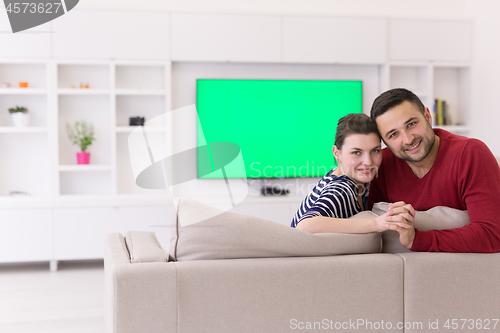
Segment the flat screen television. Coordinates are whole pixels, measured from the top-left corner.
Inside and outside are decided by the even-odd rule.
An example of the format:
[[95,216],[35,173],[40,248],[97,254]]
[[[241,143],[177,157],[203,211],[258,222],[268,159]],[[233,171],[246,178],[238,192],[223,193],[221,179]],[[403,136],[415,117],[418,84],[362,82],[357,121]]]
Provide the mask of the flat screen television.
[[[236,144],[240,147],[246,171],[241,168],[226,168],[225,173],[226,178],[283,178],[322,177],[336,165],[332,152],[338,119],[349,113],[362,113],[362,81],[316,80],[258,80],[236,79],[198,79],[196,93],[198,118],[197,143],[199,147],[203,145],[210,147],[210,143],[221,142],[228,142]],[[220,173],[201,173],[200,154],[198,152],[198,179],[223,178]]]

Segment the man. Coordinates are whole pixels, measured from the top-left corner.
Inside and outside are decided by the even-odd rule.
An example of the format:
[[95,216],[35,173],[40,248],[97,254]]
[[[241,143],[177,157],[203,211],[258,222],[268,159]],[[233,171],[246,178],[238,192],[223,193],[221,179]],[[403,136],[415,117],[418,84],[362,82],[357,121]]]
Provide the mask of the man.
[[500,170],[494,156],[483,142],[453,134],[441,129],[431,129],[432,120],[429,109],[425,107],[417,96],[408,90],[399,88],[384,92],[373,102],[370,116],[375,120],[382,139],[388,148],[383,149],[383,160],[378,176],[371,182],[369,195],[368,210],[378,201],[407,203],[407,210],[427,210],[436,206],[445,206],[468,211],[470,224],[460,228],[441,230],[420,231],[414,228],[411,222],[403,227],[396,224],[388,224],[384,226],[399,233],[401,244],[413,251],[472,252],[492,253],[500,251],[500,174]]

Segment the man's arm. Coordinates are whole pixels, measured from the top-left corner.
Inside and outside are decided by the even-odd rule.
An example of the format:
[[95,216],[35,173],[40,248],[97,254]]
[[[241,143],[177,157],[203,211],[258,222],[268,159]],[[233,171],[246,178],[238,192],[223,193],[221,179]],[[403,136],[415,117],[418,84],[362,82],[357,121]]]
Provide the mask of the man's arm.
[[415,238],[411,248],[412,251],[461,252],[468,252],[487,253],[500,252],[500,212],[499,208],[500,192],[500,170],[496,160],[485,144],[478,140],[471,140],[463,151],[458,173],[459,190],[463,200],[466,204],[470,221],[469,225],[459,228],[443,230],[415,231]]

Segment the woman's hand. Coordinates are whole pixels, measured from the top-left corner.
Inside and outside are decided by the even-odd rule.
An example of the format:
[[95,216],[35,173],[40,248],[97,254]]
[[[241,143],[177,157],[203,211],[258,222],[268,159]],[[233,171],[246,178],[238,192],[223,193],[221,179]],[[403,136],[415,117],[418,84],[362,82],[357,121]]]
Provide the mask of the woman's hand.
[[386,218],[388,216],[386,212],[385,214],[378,216],[374,218],[374,228],[373,232],[382,232],[388,230],[388,228],[384,227],[384,223],[385,225],[387,223]]
[[394,230],[399,233],[399,238],[401,245],[409,249],[410,249],[413,243],[415,236],[414,224],[415,220],[415,211],[411,204],[407,204],[402,201],[391,204],[389,204],[389,208],[386,214],[385,222],[382,226],[389,230]]

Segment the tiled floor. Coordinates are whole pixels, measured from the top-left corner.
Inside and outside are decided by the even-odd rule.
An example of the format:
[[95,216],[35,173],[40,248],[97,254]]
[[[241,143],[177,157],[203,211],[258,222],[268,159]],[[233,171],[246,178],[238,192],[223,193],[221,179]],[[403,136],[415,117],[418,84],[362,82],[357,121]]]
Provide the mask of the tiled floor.
[[86,262],[60,262],[58,272],[50,272],[48,263],[0,265],[0,332],[61,333],[100,333],[104,332],[103,305],[104,275],[103,261],[88,261]]

